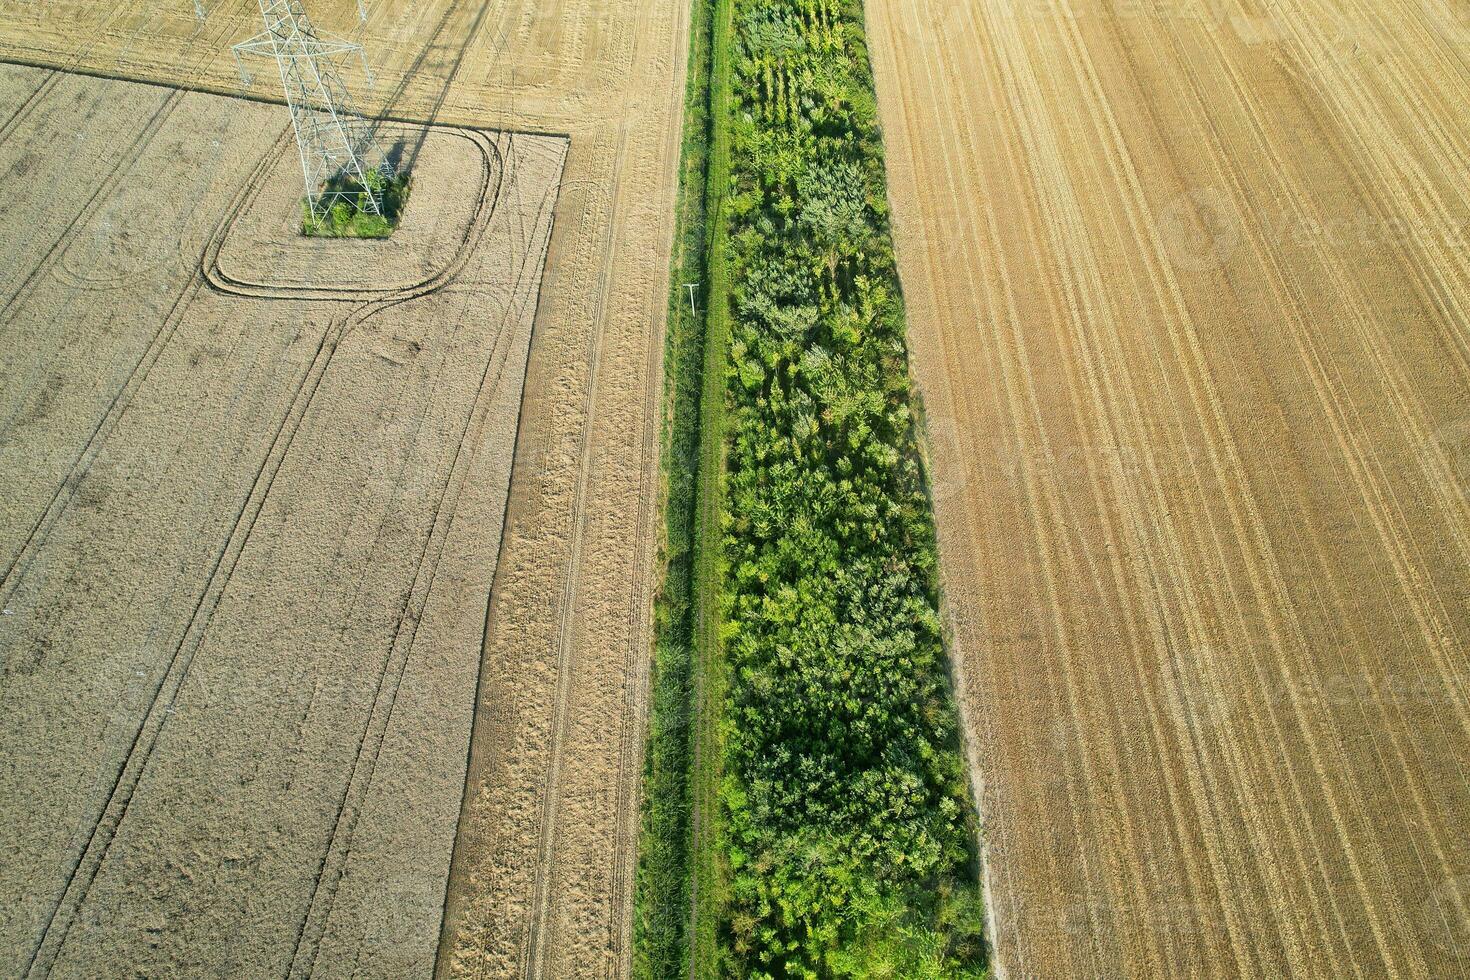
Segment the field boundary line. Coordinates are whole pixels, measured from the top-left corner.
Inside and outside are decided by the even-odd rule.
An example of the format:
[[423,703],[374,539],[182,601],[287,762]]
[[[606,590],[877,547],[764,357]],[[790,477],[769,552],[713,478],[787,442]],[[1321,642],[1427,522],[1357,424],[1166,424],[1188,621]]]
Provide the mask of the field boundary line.
[[[110,72],[73,65],[60,65],[46,60],[23,58],[11,53],[2,53],[0,57],[0,64],[4,64],[120,82],[240,100],[268,106],[286,107],[285,99],[242,92],[228,87],[205,82],[185,84],[118,72]],[[541,136],[571,141],[570,131],[531,129],[502,128],[491,124],[467,124],[390,113],[372,117],[374,122],[395,123],[420,126],[455,127],[516,135]]]

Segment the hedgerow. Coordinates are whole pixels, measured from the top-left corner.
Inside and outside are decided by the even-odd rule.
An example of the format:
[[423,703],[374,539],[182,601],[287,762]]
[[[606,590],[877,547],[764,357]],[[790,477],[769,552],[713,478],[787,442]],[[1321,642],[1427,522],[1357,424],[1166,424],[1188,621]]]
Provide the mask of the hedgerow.
[[720,640],[730,679],[721,730],[725,773],[721,799],[730,881],[722,935],[725,973],[743,977],[983,975],[985,956],[968,799],[937,612],[935,538],[919,457],[907,369],[903,314],[889,232],[881,142],[859,3],[854,0],[734,0],[732,184],[726,197],[731,278],[724,539],[726,576]]

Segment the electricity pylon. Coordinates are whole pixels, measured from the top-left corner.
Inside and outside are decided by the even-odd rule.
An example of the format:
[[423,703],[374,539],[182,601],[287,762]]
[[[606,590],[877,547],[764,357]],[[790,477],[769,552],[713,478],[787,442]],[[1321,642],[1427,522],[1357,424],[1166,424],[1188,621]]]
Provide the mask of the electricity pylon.
[[[374,214],[382,214],[378,193],[368,190],[367,175],[375,170],[390,178],[391,166],[378,146],[372,126],[358,113],[337,67],[337,59],[354,55],[360,58],[371,85],[371,74],[362,45],[317,34],[300,0],[257,0],[266,28],[261,34],[231,47],[244,85],[252,83],[240,56],[250,54],[269,56],[276,60],[293,124],[310,210],[315,217],[324,218],[338,200]],[[335,177],[348,177],[366,192],[360,199],[356,190],[327,186]]]

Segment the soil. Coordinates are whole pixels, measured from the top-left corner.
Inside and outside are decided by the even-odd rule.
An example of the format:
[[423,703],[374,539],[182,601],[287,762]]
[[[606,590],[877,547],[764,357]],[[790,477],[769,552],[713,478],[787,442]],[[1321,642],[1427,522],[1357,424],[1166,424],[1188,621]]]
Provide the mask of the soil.
[[867,3],[915,373],[926,407],[947,613],[983,826],[999,972],[1010,977],[1153,976],[1457,976],[1469,974],[1470,703],[1465,652],[1470,648],[1470,305],[1470,145],[1468,25],[1438,3],[992,4],[943,0],[871,0]]

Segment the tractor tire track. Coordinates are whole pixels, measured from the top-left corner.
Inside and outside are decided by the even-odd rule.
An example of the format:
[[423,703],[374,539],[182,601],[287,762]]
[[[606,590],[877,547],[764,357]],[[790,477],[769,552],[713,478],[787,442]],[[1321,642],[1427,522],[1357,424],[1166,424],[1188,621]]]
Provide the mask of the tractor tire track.
[[[334,905],[338,881],[351,853],[353,835],[364,798],[372,784],[379,750],[391,724],[396,694],[413,651],[416,635],[467,477],[468,456],[461,462],[466,446],[480,444],[476,434],[487,422],[487,394],[497,391],[512,339],[508,326],[526,311],[510,305],[502,313],[495,343],[482,374],[479,393],[470,410],[431,523],[431,530],[415,571],[414,582],[403,607],[375,697],[344,792],[310,904],[300,930],[290,976],[312,976],[320,941]],[[521,293],[521,284],[540,271],[545,250],[527,253],[517,270],[509,293],[512,299]],[[543,202],[533,227],[546,226],[545,240],[549,241],[554,192]],[[437,553],[431,562],[427,557],[437,538]],[[536,293],[528,299],[534,310]]]
[[[1463,639],[1470,622],[1452,584],[1470,573],[1470,520],[1452,433],[1466,379],[1466,257],[1445,234],[1470,216],[1463,155],[1470,129],[1455,110],[1470,79],[1414,3],[1339,8],[1298,0],[1265,13],[1201,4],[1186,16],[1109,4],[1085,11],[1018,12],[967,2],[945,12],[942,30],[903,30],[939,18],[928,0],[868,0],[895,215],[917,377],[933,424],[956,435],[934,446],[944,496],[936,504],[962,708],[985,829],[987,888],[998,975],[1450,975],[1465,963],[1425,925],[1425,902],[1437,902],[1442,934],[1470,913],[1458,880],[1470,784]],[[1300,236],[1279,216],[1328,233]]]
[[[390,300],[378,300],[334,320],[325,331],[309,367],[289,401],[225,543],[217,555],[182,636],[174,648],[111,787],[104,808],[67,876],[67,882],[29,959],[27,976],[46,976],[64,944],[71,921],[83,903],[132,801],[133,791],[144,776],[155,745],[169,715],[167,710],[187,677],[194,653],[199,649],[273,483],[342,339],[381,307],[430,294],[457,275],[478,240],[494,203],[481,200],[457,262],[430,280],[406,289]],[[241,295],[230,282],[211,275],[221,244],[240,212],[258,191],[257,179],[245,182],[230,208],[219,221],[201,260],[200,277],[222,292]],[[471,136],[481,148],[486,162],[481,194],[491,188],[493,147],[481,134]],[[262,176],[278,159],[285,134],[261,159],[254,177]],[[329,298],[339,302],[370,291],[336,290]]]

